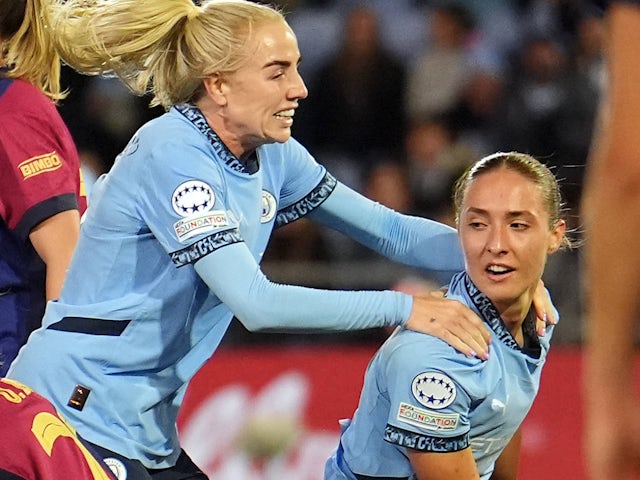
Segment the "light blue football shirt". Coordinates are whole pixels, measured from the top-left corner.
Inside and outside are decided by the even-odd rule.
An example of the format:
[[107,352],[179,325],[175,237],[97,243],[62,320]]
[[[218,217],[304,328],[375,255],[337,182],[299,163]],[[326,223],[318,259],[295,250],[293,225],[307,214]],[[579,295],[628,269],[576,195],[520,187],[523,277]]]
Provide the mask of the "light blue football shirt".
[[353,480],[357,474],[369,477],[398,478],[415,478],[405,448],[444,453],[462,450],[470,445],[482,480],[490,479],[495,462],[526,416],[538,391],[542,367],[545,362],[553,327],[547,327],[547,335],[539,338],[535,332],[535,317],[531,313],[524,322],[525,347],[520,348],[502,321],[497,311],[486,296],[475,287],[466,273],[459,273],[451,282],[447,296],[461,301],[477,313],[490,326],[492,338],[490,359],[486,361],[467,357],[437,338],[399,328],[381,347],[368,366],[359,405],[350,424],[343,429],[338,450],[326,463],[325,480]]

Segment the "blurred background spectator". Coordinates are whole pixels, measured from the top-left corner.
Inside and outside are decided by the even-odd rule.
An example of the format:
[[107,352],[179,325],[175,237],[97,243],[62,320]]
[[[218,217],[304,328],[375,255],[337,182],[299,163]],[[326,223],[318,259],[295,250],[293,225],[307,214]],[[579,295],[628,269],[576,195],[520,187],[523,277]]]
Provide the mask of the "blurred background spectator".
[[427,10],[424,16],[427,27],[427,41],[417,59],[410,63],[407,88],[405,94],[405,111],[412,120],[441,114],[451,109],[459,99],[468,74],[471,51],[471,40],[474,24],[469,11],[460,4],[450,3],[442,3],[433,8]]
[[393,154],[401,144],[405,121],[404,107],[402,103],[405,79],[404,65],[385,47],[380,36],[379,23],[380,19],[375,10],[363,4],[346,12],[340,43],[337,51],[320,66],[315,76],[306,79],[309,90],[316,93],[303,102],[296,119],[296,133],[320,161],[329,165],[341,162],[340,170],[351,170],[344,174],[359,179],[375,160]]
[[408,169],[410,193],[414,199],[414,209],[413,213],[440,221],[453,226],[454,222],[452,207],[451,194],[454,182],[473,161],[475,153],[465,144],[457,141],[455,131],[443,116],[433,116],[414,120],[406,131],[404,142],[404,154]]

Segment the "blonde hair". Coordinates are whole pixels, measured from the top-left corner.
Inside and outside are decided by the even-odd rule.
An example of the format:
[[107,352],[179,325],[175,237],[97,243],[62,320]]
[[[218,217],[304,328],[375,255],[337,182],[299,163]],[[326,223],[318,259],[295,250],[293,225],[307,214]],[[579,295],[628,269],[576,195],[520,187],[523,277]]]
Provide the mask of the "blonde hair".
[[[527,154],[516,152],[499,152],[483,158],[469,167],[455,183],[453,198],[454,199],[455,219],[458,224],[463,202],[469,187],[478,176],[500,168],[504,168],[517,172],[537,185],[540,189],[543,200],[549,216],[549,228],[553,229],[558,221],[562,220],[563,204],[559,184],[555,176],[549,168],[533,157]],[[561,248],[572,248],[574,244],[566,234],[561,241]]]
[[210,0],[197,7],[192,0],[69,0],[57,4],[53,12],[59,52],[66,63],[81,73],[97,75],[115,74],[135,93],[140,95],[150,93],[153,97],[151,105],[162,105],[167,109],[173,105],[196,100],[202,93],[202,80],[213,73],[233,72],[239,68],[252,52],[247,52],[245,46],[257,26],[276,21],[285,22],[282,13],[273,8],[243,0]]
[[[0,16],[3,20],[2,31],[3,49],[2,54],[3,60],[9,69],[5,76],[12,78],[18,78],[29,82],[54,101],[64,98],[66,94],[61,91],[60,80],[61,65],[60,58],[55,49],[49,19],[47,15],[47,0],[27,0],[23,2],[12,2],[3,0],[3,8],[11,9],[11,12],[0,11]],[[21,21],[15,31],[4,31],[11,28],[8,24],[4,24],[4,21]],[[24,4],[24,15],[22,19],[18,19],[15,14]]]

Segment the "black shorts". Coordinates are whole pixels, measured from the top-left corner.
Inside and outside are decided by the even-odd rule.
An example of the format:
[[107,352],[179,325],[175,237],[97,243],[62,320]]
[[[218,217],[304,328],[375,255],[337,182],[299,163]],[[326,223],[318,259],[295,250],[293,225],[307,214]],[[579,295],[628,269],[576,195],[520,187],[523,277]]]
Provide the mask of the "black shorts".
[[147,468],[140,462],[136,460],[132,460],[97,445],[89,443],[95,455],[101,458],[110,468],[118,479],[135,480],[208,480],[208,478],[193,462],[183,449],[174,466],[166,469],[151,469]]

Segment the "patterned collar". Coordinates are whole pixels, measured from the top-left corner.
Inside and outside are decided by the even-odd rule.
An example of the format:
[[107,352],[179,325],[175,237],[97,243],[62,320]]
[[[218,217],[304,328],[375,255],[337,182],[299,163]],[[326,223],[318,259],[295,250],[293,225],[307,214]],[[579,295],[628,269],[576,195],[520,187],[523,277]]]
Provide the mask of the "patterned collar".
[[239,160],[228,148],[215,132],[212,130],[201,111],[196,107],[187,103],[175,106],[176,110],[178,111],[193,124],[202,133],[206,136],[216,152],[229,168],[239,173],[252,174],[257,172],[259,168],[259,163],[256,153],[249,159],[246,164]]
[[464,285],[466,292],[483,319],[496,334],[503,343],[512,349],[520,351],[534,358],[539,358],[541,353],[541,347],[536,330],[536,321],[533,309],[530,309],[524,321],[522,326],[524,337],[524,344],[522,349],[518,344],[510,332],[501,318],[499,313],[488,297],[484,294],[474,285],[469,276],[465,272],[464,277]]

